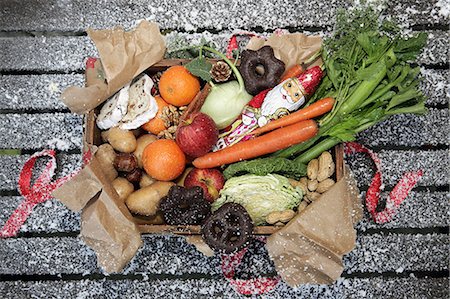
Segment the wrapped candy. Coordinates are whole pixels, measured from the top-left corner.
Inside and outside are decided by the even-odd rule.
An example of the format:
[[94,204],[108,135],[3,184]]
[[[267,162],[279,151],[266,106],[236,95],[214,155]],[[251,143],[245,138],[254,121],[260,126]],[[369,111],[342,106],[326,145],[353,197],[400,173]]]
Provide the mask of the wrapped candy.
[[305,102],[307,96],[313,93],[322,79],[323,73],[320,67],[316,66],[307,70],[297,77],[290,78],[280,83],[272,89],[268,89],[261,92],[254,97],[243,110],[240,118],[235,121],[228,130],[221,134],[218,141],[214,147],[213,151],[219,150],[243,140],[247,140],[251,138],[250,132],[258,128],[264,126],[272,120],[282,117],[300,108]]

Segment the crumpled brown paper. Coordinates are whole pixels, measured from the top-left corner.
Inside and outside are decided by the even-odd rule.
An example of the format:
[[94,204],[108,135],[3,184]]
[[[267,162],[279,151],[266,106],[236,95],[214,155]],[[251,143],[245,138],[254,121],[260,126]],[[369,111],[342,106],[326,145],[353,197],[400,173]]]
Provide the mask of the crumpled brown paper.
[[331,284],[339,278],[344,268],[342,260],[343,255],[348,253],[354,248],[356,239],[356,231],[353,225],[362,218],[362,207],[359,197],[359,192],[354,178],[349,175],[350,171],[347,170],[345,176],[319,198],[304,209],[282,229],[268,237],[266,246],[270,257],[274,261],[277,272],[287,284],[294,287],[304,284]]
[[[281,60],[285,63],[285,68],[286,70],[295,65],[303,63],[312,57],[321,49],[322,43],[322,38],[317,35],[307,35],[296,32],[298,33],[281,34],[283,35],[273,34],[267,39],[257,37],[252,37],[249,42],[246,48],[252,50],[257,50],[266,45],[271,46],[274,50],[275,57]],[[320,58],[311,65],[316,65],[320,64]]]
[[87,29],[88,34],[95,44],[100,56],[103,69],[103,78],[94,84],[87,87],[70,87],[65,90],[61,97],[63,101],[69,108],[72,112],[80,114],[86,113],[98,106],[150,66],[163,59],[166,48],[164,40],[159,30],[158,25],[144,20],[140,22],[136,29],[132,31],[126,32],[120,27],[114,29],[98,30]]
[[101,166],[94,156],[90,163],[83,168],[75,177],[54,191],[52,195],[63,203],[72,210],[78,212],[82,208],[81,219],[81,230],[80,235],[84,242],[96,252],[98,263],[106,272],[119,272],[130,261],[142,244],[141,235],[129,211],[101,170]]

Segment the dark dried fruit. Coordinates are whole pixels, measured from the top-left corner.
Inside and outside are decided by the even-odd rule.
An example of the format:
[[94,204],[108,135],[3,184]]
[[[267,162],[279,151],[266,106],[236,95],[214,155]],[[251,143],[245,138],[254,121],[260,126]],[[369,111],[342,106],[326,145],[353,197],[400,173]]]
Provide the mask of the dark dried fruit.
[[134,154],[122,153],[118,153],[115,158],[113,163],[115,168],[119,171],[128,172],[130,172],[137,168],[138,164],[136,156]]
[[210,214],[210,203],[203,197],[203,191],[201,187],[186,188],[179,186],[173,186],[169,191],[168,195],[161,199],[159,208],[162,213],[166,223],[172,225],[194,225],[201,224]]
[[285,63],[275,57],[273,49],[269,46],[265,46],[256,51],[250,50],[243,51],[241,55],[241,62],[239,68],[241,74],[244,80],[246,90],[250,95],[255,95],[264,90],[276,86],[279,82],[281,77],[285,70]]
[[253,227],[253,223],[249,215],[243,206],[235,203],[225,203],[207,219],[202,227],[202,235],[205,242],[214,250],[226,253],[230,253],[238,250],[244,247],[250,240],[252,236]]
[[125,175],[127,176],[125,176],[127,180],[133,183],[135,183],[139,182],[142,176],[143,172],[140,168],[136,168],[130,172]]

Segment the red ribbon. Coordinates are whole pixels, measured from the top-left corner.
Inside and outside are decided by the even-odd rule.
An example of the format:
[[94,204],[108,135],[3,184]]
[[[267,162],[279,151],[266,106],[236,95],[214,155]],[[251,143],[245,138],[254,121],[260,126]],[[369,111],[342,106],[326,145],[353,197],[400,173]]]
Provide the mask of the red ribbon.
[[[25,163],[20,173],[18,186],[20,194],[25,198],[11,215],[0,231],[0,237],[4,238],[16,236],[21,227],[33,210],[34,206],[51,198],[51,193],[57,188],[74,176],[78,172],[75,172],[69,175],[56,180],[52,181],[57,165],[54,150],[43,150],[32,155]],[[50,157],[50,161],[46,164],[45,168],[32,187],[31,185],[31,180],[33,169],[37,159],[45,156]]]
[[[245,254],[248,250],[248,248],[245,248],[234,254],[226,255],[222,255],[222,262],[221,266],[222,270],[224,276],[227,280],[237,292],[243,295],[250,295],[263,294],[268,292],[272,290],[277,286],[281,279],[279,276],[275,277],[263,277],[248,279],[250,280],[234,279],[234,277],[236,268],[240,265]],[[264,239],[258,239],[264,242]]]
[[228,42],[226,52],[226,57],[230,59],[233,58],[233,51],[238,49],[239,47],[237,39],[238,36],[245,36],[249,37],[258,36],[257,34],[249,32],[241,31],[243,32],[236,33],[231,36]]
[[423,175],[423,171],[421,170],[409,172],[405,173],[397,184],[390,193],[386,201],[386,206],[384,210],[379,212],[376,210],[380,199],[380,191],[382,184],[381,161],[375,153],[362,145],[355,142],[347,142],[345,145],[345,152],[347,155],[357,153],[365,153],[369,155],[375,164],[376,172],[366,193],[366,207],[375,222],[381,224],[391,221],[393,216],[395,215],[399,207]]

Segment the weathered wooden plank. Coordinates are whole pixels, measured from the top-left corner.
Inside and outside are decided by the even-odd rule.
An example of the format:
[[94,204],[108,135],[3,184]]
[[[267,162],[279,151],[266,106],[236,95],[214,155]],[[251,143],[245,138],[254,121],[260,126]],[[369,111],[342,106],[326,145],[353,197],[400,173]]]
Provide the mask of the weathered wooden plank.
[[347,273],[360,272],[375,272],[394,271],[401,274],[403,271],[420,270],[433,270],[440,271],[448,269],[448,255],[447,244],[448,236],[431,234],[424,235],[416,234],[418,235],[406,234],[402,235],[392,234],[376,234],[368,236],[358,236],[355,249],[343,258]]
[[419,146],[430,145],[449,144],[448,131],[448,120],[449,114],[447,108],[446,110],[431,109],[424,115],[403,114],[393,116],[382,122],[366,130],[358,135],[358,141],[369,146]]
[[96,56],[96,50],[94,50],[94,46],[87,37],[69,37],[59,36],[57,37],[4,37],[0,38],[0,46],[3,58],[0,67],[1,70],[23,70],[46,71],[58,71],[67,72],[76,71],[84,69],[84,59],[89,56]]
[[[391,221],[383,224],[378,224],[374,222],[369,214],[366,210],[363,218],[356,226],[358,230],[363,231],[367,229],[375,229],[386,228],[390,229],[395,228],[420,228],[447,227],[450,223],[450,211],[448,208],[448,196],[447,192],[422,192],[412,191],[401,205],[396,214]],[[388,192],[383,192],[380,197],[385,199],[388,195]],[[365,192],[362,192],[361,198],[364,200],[365,196]]]
[[450,74],[449,70],[439,70],[423,69],[422,67],[421,72],[422,76],[421,89],[427,97],[427,105],[448,105],[449,100],[450,96],[450,84],[449,77],[450,79]]
[[[0,115],[0,133],[6,138],[0,147],[7,148],[38,149],[50,146],[62,150],[80,149],[82,142],[82,119],[80,116],[68,113],[44,113],[42,114],[4,114]],[[358,136],[359,141],[369,146],[416,146],[448,144],[447,122],[448,114],[447,110],[430,109],[429,113],[423,116],[413,115],[399,115],[390,117],[389,119],[365,131]]]
[[[96,50],[87,36],[57,36],[55,37],[6,37],[0,38],[0,46],[3,50],[4,59],[0,60],[0,70],[13,70],[62,71],[67,72],[80,70],[84,69],[84,59],[89,56],[96,56]],[[207,32],[199,33],[184,33],[172,32],[166,36],[169,51],[191,44],[199,44],[202,37],[217,44],[220,50],[224,51],[226,43],[231,35],[231,32],[222,32],[218,34],[212,34]],[[449,51],[447,45],[448,35],[448,31],[432,31],[427,46],[418,59],[418,63],[433,64],[439,64],[448,62]]]
[[[422,186],[441,186],[447,184],[449,159],[448,154],[446,150],[417,151],[409,150],[401,151],[397,150],[383,150],[378,153],[382,161],[382,166],[384,178],[384,182],[387,186],[391,186],[395,185],[405,171],[424,169],[424,175],[417,185]],[[22,155],[20,156],[0,156],[0,165],[4,165],[0,170],[0,190],[15,190],[17,182],[18,175],[23,164],[30,155]],[[368,186],[373,175],[372,165],[369,159],[362,155],[358,154],[346,158],[347,162],[355,173],[360,186]],[[79,167],[81,159],[81,155],[77,154],[60,154],[58,160],[60,164],[60,169],[58,175],[65,175]]]
[[60,99],[61,93],[66,86],[73,85],[82,86],[84,83],[84,76],[80,74],[57,75],[47,74],[41,75],[0,75],[0,109],[28,110],[63,109],[67,109]]
[[[82,241],[77,238],[63,237],[59,238],[23,238],[0,240],[0,255],[5,259],[0,268],[0,273],[7,274],[59,274],[80,274],[99,273],[94,252],[84,245]],[[123,273],[141,273],[172,274],[199,273],[215,275],[220,273],[218,257],[208,258],[196,250],[193,245],[189,245],[180,237],[158,236],[145,237],[145,245],[134,258]]]
[[[24,163],[31,155],[10,156],[2,155],[0,157],[0,165],[2,165],[0,172],[0,190],[16,190],[17,188],[18,177]],[[81,154],[58,154],[57,157],[58,167],[56,173],[56,177],[61,177],[66,175],[72,172],[81,166]],[[40,170],[39,165],[43,165],[42,163],[46,161],[44,159],[39,160],[34,173],[37,174]]]
[[0,135],[5,137],[0,147],[7,148],[38,149],[48,147],[64,150],[81,149],[82,141],[82,118],[78,115],[67,113],[46,113],[42,114],[0,114]]
[[[450,224],[450,213],[447,207],[448,203],[447,192],[420,192],[412,191],[401,206],[397,214],[390,222],[383,224],[378,224],[374,223],[369,214],[365,214],[363,219],[357,226],[358,230],[386,228],[390,229],[401,228],[422,228],[445,227]],[[80,230],[80,222],[79,214],[70,211],[59,202],[55,200],[51,200],[37,206],[21,228],[20,232],[43,233],[68,232],[76,232]],[[23,199],[21,196],[5,196],[0,198],[0,227],[4,224],[7,219]],[[381,198],[385,198],[388,194],[384,192]],[[361,196],[363,199],[365,194],[363,191]]]
[[[120,25],[127,27],[132,27],[138,19],[146,19],[158,22],[163,29],[171,29],[193,31],[199,28],[205,28],[218,30],[239,28],[244,29],[251,29],[257,27],[268,29],[287,27],[326,26],[334,23],[335,8],[342,7],[347,8],[353,2],[348,0],[337,0],[322,2],[315,0],[304,1],[299,5],[293,5],[289,2],[273,1],[261,3],[255,0],[240,1],[236,0],[227,1],[223,0],[211,2],[206,0],[194,1],[180,1],[170,2],[159,0],[145,2],[138,0],[90,1],[90,5],[86,5],[81,1],[74,1],[68,2],[35,0],[25,3],[17,1],[7,1],[0,15],[0,30],[13,31],[21,30],[32,31],[81,31],[87,27],[102,28]],[[386,11],[404,25],[439,24],[445,24],[449,22],[444,15],[439,13],[442,7],[438,6],[442,1],[413,1],[403,0],[387,4]]]
[[[225,279],[184,279],[175,278],[156,280],[152,279],[144,280],[91,280],[69,281],[16,281],[0,282],[0,292],[5,299],[12,298],[81,298],[144,298],[148,297],[169,298],[249,298],[236,293]],[[340,279],[331,286],[321,285],[305,285],[295,289],[288,286],[284,283],[280,283],[272,292],[265,294],[263,298],[327,298],[331,299],[340,298],[434,298],[447,298],[449,292],[447,287],[449,278],[433,278],[427,279],[411,277],[407,278],[386,278],[378,277],[369,279],[359,278]]]
[[[384,185],[393,187],[405,172],[423,169],[423,176],[417,185],[420,186],[443,186],[448,184],[449,164],[448,150],[413,151],[411,150],[400,151],[402,150],[381,150],[378,155],[382,162],[382,168]],[[355,174],[359,186],[368,186],[374,174],[372,162],[367,157],[360,154],[356,154],[346,158],[348,164]]]
[[[78,213],[75,213],[66,208],[62,203],[56,200],[49,200],[44,203],[37,205],[33,210],[33,212],[22,226],[19,232],[34,232],[32,233],[41,232],[49,233],[62,232],[74,232],[80,230],[80,218]],[[24,199],[22,196],[2,196],[0,199],[0,227],[2,227],[8,218]]]
[[427,43],[423,50],[418,57],[417,61],[422,64],[444,64],[448,63],[449,59],[449,53],[450,53],[448,45],[449,35],[449,31],[427,31],[428,35]]
[[[442,271],[448,269],[447,240],[447,235],[436,234],[422,235],[396,234],[375,235],[358,235],[356,249],[344,258],[345,268],[346,273],[365,272]],[[83,274],[95,273],[99,271],[95,264],[95,257],[93,252],[82,244],[77,238],[57,237],[53,238],[21,238],[0,240],[0,253],[4,262],[0,264],[0,273],[7,274]],[[167,274],[178,275],[198,273],[212,275],[220,275],[220,262],[218,257],[205,257],[195,249],[193,245],[187,244],[182,237],[170,236],[151,235],[144,237],[144,246],[134,258],[123,272],[125,274],[139,273],[154,274]],[[259,244],[254,247],[240,268],[248,275],[263,275],[274,271],[273,265],[269,260],[265,249]]]
[[[84,82],[84,76],[80,74],[72,74],[54,75],[44,74],[42,75],[0,75],[0,109],[26,110],[31,109],[37,110],[44,109],[63,109],[67,107],[60,101],[59,97],[64,88],[71,85],[83,86]],[[421,89],[427,95],[427,105],[440,105],[448,103],[448,96],[450,96],[450,83],[448,79],[450,75],[448,70],[423,69],[421,71],[423,78],[421,85]]]

